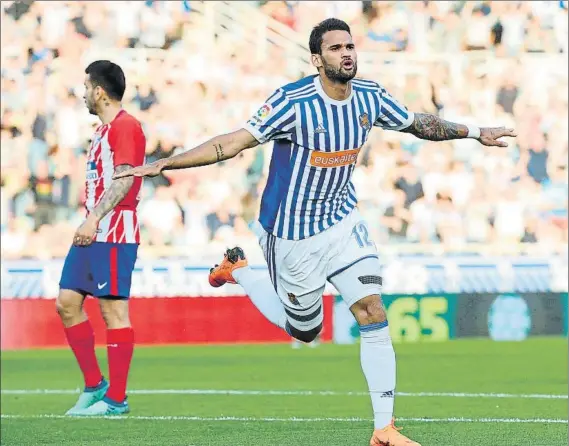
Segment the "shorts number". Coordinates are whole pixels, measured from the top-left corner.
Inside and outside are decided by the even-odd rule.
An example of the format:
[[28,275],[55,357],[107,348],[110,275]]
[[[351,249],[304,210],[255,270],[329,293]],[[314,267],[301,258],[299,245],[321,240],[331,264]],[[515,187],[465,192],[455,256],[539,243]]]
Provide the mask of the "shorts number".
[[366,225],[362,221],[354,226],[352,231],[360,248],[362,248],[365,246],[373,246],[373,242],[369,240],[368,230]]

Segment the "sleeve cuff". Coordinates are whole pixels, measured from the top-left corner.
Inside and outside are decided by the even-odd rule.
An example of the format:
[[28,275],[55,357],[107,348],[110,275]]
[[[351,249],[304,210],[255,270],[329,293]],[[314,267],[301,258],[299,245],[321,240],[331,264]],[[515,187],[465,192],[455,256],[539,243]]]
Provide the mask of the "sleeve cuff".
[[267,138],[266,138],[261,134],[257,128],[249,124],[250,123],[245,123],[243,127],[246,130],[261,144],[267,142]]
[[395,127],[391,127],[392,131],[393,130],[399,131],[407,128],[413,123],[414,119],[414,112],[408,111],[408,113],[407,120],[403,122],[400,126]]

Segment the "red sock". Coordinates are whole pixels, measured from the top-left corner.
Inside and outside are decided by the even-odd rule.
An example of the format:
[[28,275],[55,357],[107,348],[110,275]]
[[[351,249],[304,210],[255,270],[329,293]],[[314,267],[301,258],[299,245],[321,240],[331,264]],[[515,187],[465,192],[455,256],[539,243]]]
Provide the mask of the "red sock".
[[107,346],[109,369],[110,386],[107,392],[106,396],[110,399],[117,402],[123,402],[126,396],[127,380],[134,347],[134,332],[132,327],[117,329],[107,329]]
[[89,320],[64,329],[69,344],[76,358],[80,368],[83,374],[86,387],[95,387],[101,382],[102,376],[95,353],[95,340],[93,330]]

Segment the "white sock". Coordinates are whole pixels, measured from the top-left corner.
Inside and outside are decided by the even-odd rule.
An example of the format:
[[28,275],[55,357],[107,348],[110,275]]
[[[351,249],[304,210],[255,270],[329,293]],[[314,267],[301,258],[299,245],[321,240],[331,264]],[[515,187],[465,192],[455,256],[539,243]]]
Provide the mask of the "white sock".
[[285,329],[286,319],[286,315],[281,301],[275,290],[267,271],[253,271],[249,266],[233,270],[232,276],[244,289],[253,303],[257,308],[270,322],[279,327]]
[[389,328],[386,322],[360,326],[361,340],[361,366],[367,381],[370,393],[374,415],[374,427],[379,430],[390,424],[393,414],[396,373],[396,359],[389,332]]

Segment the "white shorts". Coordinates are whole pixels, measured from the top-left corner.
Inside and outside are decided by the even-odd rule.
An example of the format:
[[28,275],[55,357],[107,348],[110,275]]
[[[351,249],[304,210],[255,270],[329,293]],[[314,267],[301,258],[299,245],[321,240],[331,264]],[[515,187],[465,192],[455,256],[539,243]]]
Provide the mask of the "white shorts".
[[300,240],[287,240],[276,237],[260,228],[258,236],[268,267],[270,276],[276,291],[284,305],[290,325],[305,332],[316,327],[323,321],[322,298],[327,280],[333,284],[349,307],[366,296],[381,293],[380,261],[375,244],[369,237],[369,231],[358,210],[354,209],[349,216],[330,228],[314,236]]

